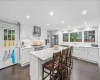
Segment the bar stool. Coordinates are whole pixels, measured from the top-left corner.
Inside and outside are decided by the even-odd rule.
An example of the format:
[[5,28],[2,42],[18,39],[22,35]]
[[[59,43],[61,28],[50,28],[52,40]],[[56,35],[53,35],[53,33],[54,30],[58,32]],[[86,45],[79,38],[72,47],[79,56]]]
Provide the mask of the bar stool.
[[68,50],[67,61],[67,66],[69,67],[66,67],[68,72],[67,73],[69,78],[70,76],[72,71],[73,65],[73,59],[72,55],[73,51],[73,46],[71,46],[71,48],[70,46]]
[[62,73],[61,72],[62,76],[62,80],[64,80],[68,79],[69,73],[68,75],[69,70],[68,67],[69,69],[68,62],[68,52],[69,48],[62,50],[62,71],[61,69]]
[[[62,64],[60,64],[61,60],[61,50],[60,52],[54,53],[53,54],[53,59],[47,62],[42,65],[43,68],[42,73],[42,80],[44,80],[49,76],[50,76],[50,80],[55,80],[55,76],[57,73],[59,77],[59,73],[58,73],[60,65]],[[50,71],[50,73],[44,70],[45,69],[46,69]],[[44,77],[44,71],[47,75],[47,76]],[[56,73],[54,72],[57,71]]]
[[70,64],[69,65],[72,70],[73,67],[73,55],[72,57],[73,51],[73,47],[72,45],[69,49],[69,53],[68,60]]

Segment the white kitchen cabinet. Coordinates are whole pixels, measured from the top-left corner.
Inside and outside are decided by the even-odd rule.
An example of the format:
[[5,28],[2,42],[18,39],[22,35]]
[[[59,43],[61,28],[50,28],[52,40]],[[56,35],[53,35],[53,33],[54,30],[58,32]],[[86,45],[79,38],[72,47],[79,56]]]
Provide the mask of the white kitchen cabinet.
[[80,57],[80,56],[79,52],[80,54],[79,50],[80,51],[78,47],[74,47],[73,52],[73,56],[76,57]]
[[84,60],[95,63],[98,63],[99,61],[99,48],[89,47],[74,47],[73,54],[73,56],[78,58]]
[[20,59],[21,61],[21,65],[22,67],[29,64],[30,60],[30,57],[29,52],[33,51],[35,49],[31,48],[24,48],[26,49],[21,49],[21,55]]
[[83,59],[87,59],[87,48],[83,47],[79,47],[79,57]]
[[74,57],[83,58],[83,59],[87,59],[87,48],[83,47],[74,47],[73,54]]
[[99,62],[99,49],[97,48],[88,48],[88,52],[87,50],[88,54],[88,60],[95,62]]

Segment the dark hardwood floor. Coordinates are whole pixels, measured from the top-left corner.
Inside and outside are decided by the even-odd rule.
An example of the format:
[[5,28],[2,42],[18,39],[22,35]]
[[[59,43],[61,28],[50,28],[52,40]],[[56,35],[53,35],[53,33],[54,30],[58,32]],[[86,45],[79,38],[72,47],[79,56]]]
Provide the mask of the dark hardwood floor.
[[[71,80],[100,80],[100,67],[99,69],[98,65],[93,64],[86,62],[78,60],[74,60],[74,64],[72,73]],[[29,80],[29,66],[27,66],[23,68],[19,65],[15,65],[15,66],[10,67],[0,70],[0,80]]]
[[27,66],[23,68],[19,65],[15,65],[11,67],[10,67],[0,70],[0,80],[29,80],[29,66]]
[[95,64],[91,64],[91,63],[79,60],[74,60],[73,70],[72,73],[72,78],[71,76],[72,79],[70,80],[100,80],[100,70],[99,66]]

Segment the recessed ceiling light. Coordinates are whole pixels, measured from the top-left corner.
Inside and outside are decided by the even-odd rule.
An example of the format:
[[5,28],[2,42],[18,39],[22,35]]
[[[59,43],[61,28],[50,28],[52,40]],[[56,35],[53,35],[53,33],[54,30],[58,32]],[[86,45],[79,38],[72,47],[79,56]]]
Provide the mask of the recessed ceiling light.
[[50,24],[47,24],[48,27]]
[[54,14],[54,12],[50,12],[50,16],[53,16]]
[[26,15],[26,18],[29,19],[31,17],[28,15]]
[[64,24],[64,21],[62,21],[62,24]]
[[85,26],[87,23],[88,22],[84,22]]
[[70,27],[69,25],[68,27]]
[[85,9],[82,13],[83,15],[87,14],[87,11]]

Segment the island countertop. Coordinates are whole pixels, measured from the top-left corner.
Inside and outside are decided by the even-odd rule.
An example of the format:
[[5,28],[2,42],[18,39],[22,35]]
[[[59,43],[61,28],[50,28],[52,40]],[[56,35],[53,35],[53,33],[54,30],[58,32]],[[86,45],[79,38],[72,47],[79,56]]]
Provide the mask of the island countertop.
[[[55,53],[61,51],[63,49],[69,48],[67,47],[60,47],[59,45],[58,49],[55,50],[54,48],[46,48],[42,50],[35,51],[31,51],[30,54],[30,80],[42,80],[42,64],[50,60],[51,60],[51,59],[53,55],[53,53]],[[50,80],[49,77],[45,80]],[[45,74],[45,76],[46,76],[46,75]]]
[[63,49],[66,49],[68,47],[60,47],[59,45],[58,49],[50,48],[46,48],[42,50],[36,51],[31,51],[30,54],[33,55],[42,60],[46,60],[52,57],[54,55],[52,54],[60,51]]

